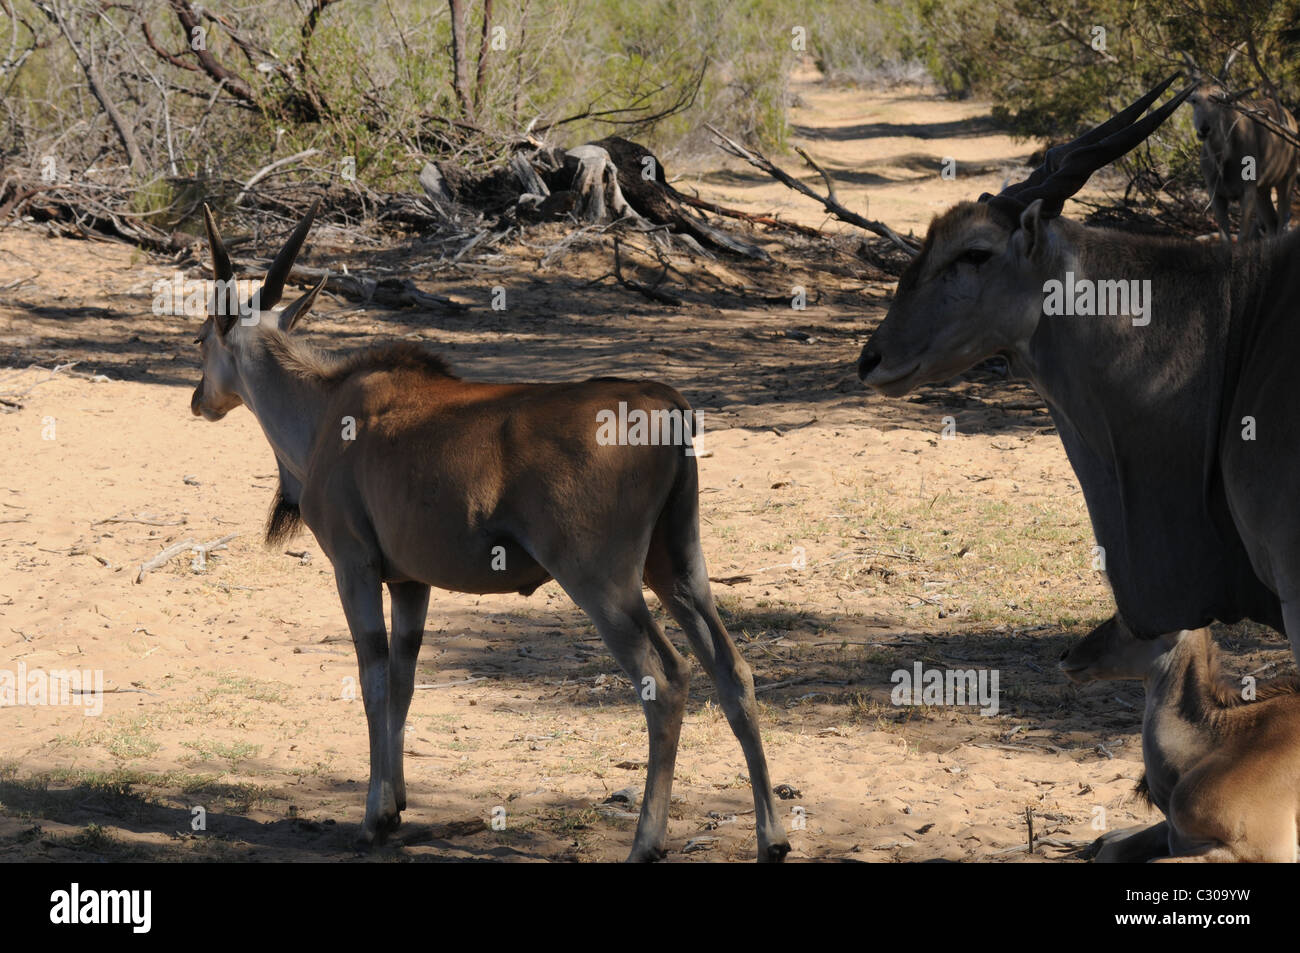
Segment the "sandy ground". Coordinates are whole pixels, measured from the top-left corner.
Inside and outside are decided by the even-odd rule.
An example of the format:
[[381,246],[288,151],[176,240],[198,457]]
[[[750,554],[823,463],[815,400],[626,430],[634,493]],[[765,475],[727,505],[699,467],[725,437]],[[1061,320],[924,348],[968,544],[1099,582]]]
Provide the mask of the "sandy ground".
[[[430,267],[417,240],[382,255],[347,251],[328,227],[315,232],[307,259],[408,268],[421,286],[471,304],[465,313],[384,312],[327,299],[303,332],[330,348],[408,336],[431,342],[468,378],[561,380],[598,374],[649,375],[674,384],[705,413],[707,457],[700,460],[705,547],[725,621],[755,670],[773,779],[790,787],[792,860],[1064,860],[1099,830],[1149,819],[1130,794],[1140,766],[1140,684],[1071,687],[1054,667],[1063,648],[1111,611],[1107,589],[1090,565],[1092,540],[1081,496],[1049,419],[1032,393],[987,366],[901,402],[867,397],[851,364],[885,310],[893,285],[846,249],[816,269],[796,259],[764,271],[696,261],[688,273],[717,280],[674,309],[597,279],[610,263],[582,245],[542,261],[565,232],[551,226],[477,264]],[[0,859],[354,860],[349,844],[361,820],[367,768],[364,711],[352,690],[356,664],[326,561],[310,535],[268,552],[259,535],[275,482],[272,453],[246,410],[214,425],[191,417],[187,403],[198,374],[193,321],[150,314],[149,287],[175,269],[120,245],[59,240],[20,226],[0,231],[0,394],[19,395],[0,421],[0,668],[101,670],[106,685],[102,714],[54,705],[0,708]],[[634,826],[614,792],[643,785],[645,726],[629,686],[585,618],[552,582],[530,597],[434,594],[408,733],[409,808],[394,843],[361,859],[617,860],[626,855]],[[992,130],[984,103],[949,103],[922,89],[875,94],[822,87],[800,78],[797,139],[835,175],[848,204],[919,234],[935,211],[999,184],[1032,149]],[[674,788],[669,861],[753,858],[752,808],[742,758],[697,665]],[[917,665],[998,673],[1000,709],[891,704],[892,673]],[[820,225],[820,210],[740,168],[683,173],[708,198]],[[1221,632],[1234,671],[1290,667],[1283,640],[1251,626]],[[178,539],[210,540],[238,534],[200,568],[184,556],[135,582],[140,565]],[[804,283],[811,303],[803,313],[716,290],[739,282],[778,294]],[[489,309],[490,286],[507,287],[508,311]],[[1026,809],[1045,843],[1026,853]],[[939,176],[943,156],[958,160],[956,180]],[[487,826],[495,808],[504,808],[504,830]]]

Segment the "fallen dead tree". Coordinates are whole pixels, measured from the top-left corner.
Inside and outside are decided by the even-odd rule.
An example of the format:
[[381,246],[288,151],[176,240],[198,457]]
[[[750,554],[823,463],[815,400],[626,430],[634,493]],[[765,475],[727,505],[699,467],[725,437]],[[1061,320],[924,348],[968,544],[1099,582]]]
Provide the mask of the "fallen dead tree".
[[[535,148],[530,153],[516,152],[506,166],[472,179],[441,163],[427,163],[419,178],[427,198],[450,222],[458,209],[477,204],[484,212],[498,216],[499,225],[569,219],[582,224],[607,224],[617,221],[633,222],[645,229],[663,229],[682,240],[687,247],[702,254],[704,246],[758,260],[771,260],[764,249],[706,221],[695,209],[718,211],[719,207],[686,199],[668,183],[661,163],[646,147],[619,137],[610,137],[566,150]],[[755,223],[779,227],[788,227],[772,219]],[[755,220],[735,211],[732,218]]]

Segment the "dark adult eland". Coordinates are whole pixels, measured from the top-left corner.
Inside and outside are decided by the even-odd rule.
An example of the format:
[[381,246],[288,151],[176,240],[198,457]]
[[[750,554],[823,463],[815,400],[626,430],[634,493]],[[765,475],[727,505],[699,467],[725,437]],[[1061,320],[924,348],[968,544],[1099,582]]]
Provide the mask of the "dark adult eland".
[[[489,383],[461,380],[435,355],[409,341],[334,358],[322,355],[290,334],[324,286],[324,279],[276,317],[271,314],[314,217],[312,209],[279,252],[249,309],[228,293],[218,296],[199,332],[203,374],[192,398],[192,412],[215,422],[243,403],[257,419],[277,459],[281,485],[267,530],[268,541],[283,539],[303,521],[331,561],[344,611],[356,648],[370,743],[370,781],[359,842],[373,845],[399,824],[406,802],[402,743],[432,586],[465,593],[530,593],[553,578],[591,619],[642,703],[649,730],[648,778],[629,861],[653,861],[664,856],[671,786],[689,683],[689,665],[658,626],[642,595],[643,580],[683,629],[700,663],[717,684],[720,704],[743,749],[754,794],[759,861],[782,861],[789,849],[761,746],[752,676],[716,612],[699,537],[697,462],[679,428],[695,423],[688,403],[672,388],[656,382],[606,379],[550,384]],[[204,213],[219,288],[233,287],[233,269],[210,212]],[[613,416],[636,420],[625,439],[614,439]],[[392,635],[386,633],[382,589],[386,585],[391,596]]]
[[[951,209],[931,223],[924,247],[902,276],[889,313],[861,352],[858,369],[864,383],[887,396],[901,396],[923,383],[945,381],[989,356],[1004,355],[1015,373],[1028,379],[1048,405],[1082,489],[1119,612],[1142,639],[1248,617],[1286,632],[1300,660],[1300,505],[1293,490],[1300,475],[1300,396],[1294,364],[1300,352],[1300,236],[1293,232],[1273,240],[1229,245],[1088,228],[1060,217],[1063,204],[1098,169],[1146,139],[1193,90],[1191,86],[1143,119],[1143,113],[1173,81],[1172,76],[1120,114],[1074,141],[1056,148],[1026,181]],[[1060,313],[1063,287],[1089,305]],[[1102,293],[1105,285],[1131,294]]]

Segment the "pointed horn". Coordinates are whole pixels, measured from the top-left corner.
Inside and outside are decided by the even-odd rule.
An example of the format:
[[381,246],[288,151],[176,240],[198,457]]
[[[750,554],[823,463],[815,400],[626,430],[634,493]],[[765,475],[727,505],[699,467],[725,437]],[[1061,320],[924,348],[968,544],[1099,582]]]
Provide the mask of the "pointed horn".
[[320,291],[324,288],[329,276],[328,271],[313,288],[290,305],[280,314],[278,324],[280,331],[288,333],[296,324],[311,308]]
[[1179,73],[1174,73],[1128,107],[1082,136],[1047,151],[1043,163],[1024,181],[1005,188],[1000,195],[1019,198],[1023,191],[1043,183],[1063,166],[1068,157],[1079,150],[1085,149],[1132,125],[1163,92],[1179,78]]
[[312,224],[321,202],[318,198],[306,215],[299,223],[272,263],[261,288],[257,293],[254,305],[256,311],[265,311],[274,307],[281,299],[285,283],[298,253]]
[[1241,44],[1233,48],[1226,59],[1220,74],[1226,79],[1228,71],[1241,51]]
[[[998,196],[984,195],[980,199],[1014,214],[1017,207],[1022,210],[1036,200],[1044,199],[1044,216],[1053,217],[1060,214],[1065,200],[1080,190],[1096,170],[1125,154],[1153,133],[1196,88],[1196,83],[1190,84],[1171,100],[1139,121],[1119,129],[1115,119],[1133,117],[1135,107],[1147,105],[1176,78],[1176,74],[1128,109],[1084,137],[1090,144],[1072,149],[1054,170],[1044,175],[1039,174],[1052,162],[1050,150],[1047,162],[1025,182],[1004,190]],[[1095,132],[1108,128],[1113,131],[1098,142]]]
[[1094,172],[1130,151],[1154,132],[1168,117],[1196,88],[1195,84],[1189,84],[1176,96],[1138,122],[1107,137],[1098,143],[1071,153],[1057,172],[1050,176],[1046,182],[1016,194],[1016,200],[1027,205],[1040,198],[1044,199],[1044,214],[1050,217],[1060,214],[1065,200],[1079,191]]
[[213,260],[214,277],[219,280],[226,281],[233,279],[234,275],[230,260],[221,238],[213,217],[210,207],[205,202],[203,206],[205,224]]

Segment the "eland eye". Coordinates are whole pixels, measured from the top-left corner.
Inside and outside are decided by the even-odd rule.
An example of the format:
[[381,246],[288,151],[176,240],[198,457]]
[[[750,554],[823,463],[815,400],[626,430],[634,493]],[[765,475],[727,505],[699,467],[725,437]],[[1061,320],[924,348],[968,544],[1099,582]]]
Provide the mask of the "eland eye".
[[971,264],[977,267],[987,261],[992,257],[992,251],[985,249],[968,249],[955,259],[957,263]]

